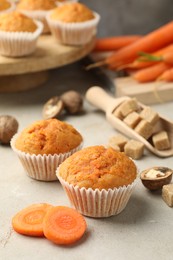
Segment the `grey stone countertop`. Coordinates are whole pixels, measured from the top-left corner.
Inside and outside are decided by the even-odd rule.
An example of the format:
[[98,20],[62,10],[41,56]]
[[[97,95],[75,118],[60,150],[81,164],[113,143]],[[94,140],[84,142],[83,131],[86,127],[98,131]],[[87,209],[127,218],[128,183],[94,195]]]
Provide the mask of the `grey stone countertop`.
[[[0,260],[46,260],[50,259],[93,260],[101,259],[108,260],[118,259],[161,260],[172,260],[172,249],[173,209],[167,206],[165,202],[162,200],[160,192],[150,192],[146,190],[139,180],[127,206],[122,213],[116,216],[102,219],[95,219],[86,217],[88,228],[86,233],[79,243],[72,246],[59,246],[54,244],[43,238],[35,238],[20,235],[13,231],[11,225],[11,218],[20,210],[31,204],[43,202],[50,203],[54,205],[62,205],[71,206],[59,182],[42,182],[31,179],[26,175],[18,159],[10,147],[0,145]],[[28,91],[18,93],[0,94],[0,113],[13,115],[19,120],[19,131],[34,121],[42,118],[42,109],[43,105],[50,97],[60,94],[66,90],[73,89],[80,91],[84,96],[86,89],[93,85],[99,85],[112,91],[110,82],[104,79],[102,73],[86,72],[83,68],[83,63],[79,62],[72,65],[57,69],[51,71],[51,76],[48,82],[39,88]],[[84,146],[100,144],[107,144],[109,137],[117,133],[105,119],[105,114],[90,105],[85,101],[84,105],[85,111],[82,115],[70,116],[64,116],[63,119],[71,124],[82,133],[84,140]],[[173,169],[173,161],[172,157],[164,159],[157,157],[146,151],[144,157],[136,162],[137,166],[142,170],[154,166],[167,166]],[[151,106],[157,111],[167,117],[173,119],[172,111],[173,109],[173,102],[168,103]]]

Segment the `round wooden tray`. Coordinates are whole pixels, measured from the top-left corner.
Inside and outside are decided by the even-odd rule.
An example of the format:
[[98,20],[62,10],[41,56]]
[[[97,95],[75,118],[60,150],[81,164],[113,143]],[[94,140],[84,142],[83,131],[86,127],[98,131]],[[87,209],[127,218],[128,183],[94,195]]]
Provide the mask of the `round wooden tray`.
[[[20,91],[36,87],[43,83],[47,78],[47,72],[45,76],[43,72],[49,69],[61,67],[81,59],[89,53],[90,53],[94,46],[94,39],[89,43],[83,46],[70,46],[58,44],[52,35],[42,35],[38,40],[36,51],[32,55],[24,57],[18,58],[12,58],[0,56],[0,92],[7,92]],[[28,82],[29,77],[33,79]],[[26,74],[26,80],[24,79]]]

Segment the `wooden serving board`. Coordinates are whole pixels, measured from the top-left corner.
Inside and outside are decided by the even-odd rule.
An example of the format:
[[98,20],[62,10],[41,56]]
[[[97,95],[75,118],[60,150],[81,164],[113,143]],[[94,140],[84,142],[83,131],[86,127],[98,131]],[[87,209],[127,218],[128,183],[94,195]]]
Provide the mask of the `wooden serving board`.
[[173,100],[173,83],[154,82],[148,83],[139,83],[134,80],[130,77],[118,77],[114,79],[115,89],[115,93],[116,97],[127,96],[132,97],[136,97],[138,100],[140,102],[147,105],[153,104],[160,103],[168,102]]
[[56,42],[52,35],[43,35],[39,37],[36,50],[33,54],[28,56],[17,58],[12,58],[8,57],[0,56],[0,93],[8,92],[12,92],[23,91],[37,87],[41,85],[47,81],[48,77],[48,70],[53,68],[57,68],[74,62],[81,59],[89,53],[90,53],[94,46],[95,38],[89,43],[83,46],[72,46],[62,45]]
[[94,45],[95,40],[93,40],[89,43],[83,46],[72,46],[62,45],[56,42],[52,35],[42,35],[38,40],[36,51],[31,55],[25,57],[17,58],[11,58],[0,56],[0,76],[11,75],[36,72],[59,67],[76,61],[87,55],[92,49]]

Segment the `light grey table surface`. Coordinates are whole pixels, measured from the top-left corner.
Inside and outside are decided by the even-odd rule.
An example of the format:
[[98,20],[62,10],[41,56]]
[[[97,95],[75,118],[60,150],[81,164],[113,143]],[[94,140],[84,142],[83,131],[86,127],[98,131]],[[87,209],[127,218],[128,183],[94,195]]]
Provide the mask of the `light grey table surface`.
[[[71,206],[59,182],[40,182],[29,178],[25,173],[18,159],[10,147],[0,146],[0,259],[3,260],[40,260],[47,259],[95,260],[100,259],[111,260],[115,259],[163,260],[172,260],[172,249],[173,209],[168,207],[163,201],[159,192],[152,193],[146,190],[139,180],[132,196],[125,210],[119,215],[103,219],[86,218],[88,228],[86,233],[81,241],[75,245],[66,247],[56,245],[43,238],[35,238],[22,236],[14,232],[11,227],[11,220],[13,215],[23,208],[31,204],[43,202],[50,203],[54,205],[62,205]],[[39,88],[32,90],[19,93],[4,94],[0,94],[0,114],[9,114],[15,116],[19,122],[19,131],[34,121],[42,118],[42,110],[44,102],[48,100],[52,96],[60,94],[68,89],[75,89],[80,91],[83,95],[88,88],[93,85],[100,85],[110,91],[110,84],[100,75],[83,71],[83,63],[79,62],[59,69],[53,70],[49,81]],[[85,101],[84,105],[85,113],[81,115],[63,117],[62,119],[70,123],[82,133],[85,141],[84,146],[100,144],[107,144],[109,137],[117,133],[105,119],[105,114],[90,105]],[[136,162],[140,170],[153,166],[167,166],[173,169],[173,158],[161,159],[146,151],[144,157]],[[173,102],[153,106],[153,109],[172,119]]]

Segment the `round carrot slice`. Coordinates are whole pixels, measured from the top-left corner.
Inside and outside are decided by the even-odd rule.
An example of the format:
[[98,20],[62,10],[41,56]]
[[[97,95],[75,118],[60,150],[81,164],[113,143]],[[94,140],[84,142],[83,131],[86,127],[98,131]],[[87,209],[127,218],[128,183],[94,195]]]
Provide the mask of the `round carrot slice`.
[[12,219],[12,225],[14,230],[19,233],[24,235],[31,236],[44,236],[43,231],[43,220],[48,210],[49,209],[54,206],[45,203],[41,203],[39,204],[33,204],[30,206],[18,212]]
[[74,243],[80,239],[83,235],[87,227],[86,222],[83,216],[74,209],[68,207],[62,206],[57,206],[52,208],[47,212],[47,213],[44,219],[43,224],[43,231],[46,238],[51,241],[57,244],[66,245]]

